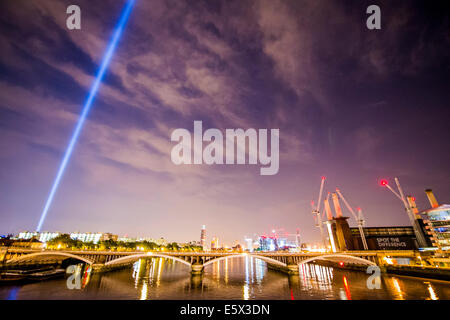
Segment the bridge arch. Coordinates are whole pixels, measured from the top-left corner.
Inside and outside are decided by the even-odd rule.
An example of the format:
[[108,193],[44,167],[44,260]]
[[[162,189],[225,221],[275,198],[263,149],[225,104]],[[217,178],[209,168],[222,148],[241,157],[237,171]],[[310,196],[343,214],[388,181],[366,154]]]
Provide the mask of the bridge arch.
[[267,257],[254,254],[232,254],[230,255],[229,255],[218,258],[213,259],[203,264],[204,267],[215,262],[231,258],[242,257],[254,257],[262,260],[268,263],[277,265],[285,267],[287,265],[286,264],[280,261]]
[[110,266],[121,263],[125,263],[129,261],[138,260],[142,258],[146,258],[157,257],[165,258],[180,262],[186,265],[190,266],[192,265],[188,262],[182,259],[173,256],[156,253],[150,252],[145,253],[132,255],[131,255],[112,260],[106,263],[105,266]]
[[315,256],[307,259],[300,262],[299,265],[305,264],[316,260],[330,261],[329,258],[338,258],[352,262],[353,262],[365,265],[372,265],[376,266],[377,264],[369,260],[362,258],[350,255],[342,254],[329,254],[327,255]]
[[83,257],[64,252],[59,252],[45,251],[43,252],[34,253],[30,254],[26,254],[21,256],[7,261],[6,263],[9,264],[15,263],[23,261],[32,260],[36,257],[45,256],[62,256],[68,258],[72,258],[83,261],[84,262],[90,265],[94,262],[90,260]]

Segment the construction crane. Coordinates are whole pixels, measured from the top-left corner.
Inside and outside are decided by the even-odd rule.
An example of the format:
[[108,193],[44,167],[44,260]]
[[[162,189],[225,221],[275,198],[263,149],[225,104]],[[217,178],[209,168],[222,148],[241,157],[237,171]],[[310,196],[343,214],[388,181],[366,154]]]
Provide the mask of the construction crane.
[[362,212],[361,208],[358,208],[358,215],[357,215],[347,201],[338,188],[335,189],[337,193],[344,203],[353,216],[357,223],[361,238],[364,249],[364,250],[368,250],[368,246],[366,240],[363,227],[364,227],[365,220],[362,214]]
[[398,193],[388,184],[387,180],[381,180],[380,183],[381,185],[386,187],[403,203],[408,216],[413,227],[414,232],[416,236],[417,241],[420,247],[426,247],[427,245],[426,240],[424,236],[421,231],[421,227],[418,224],[416,220],[415,213],[414,215],[413,210],[407,201],[405,197],[402,189],[399,182],[398,178],[394,179],[398,189]]
[[316,219],[317,225],[319,228],[321,235],[322,242],[324,243],[325,247],[327,247],[327,243],[324,232],[323,227],[323,225],[320,213],[320,207],[324,184],[326,178],[323,176],[321,180],[321,182],[318,200],[316,207],[313,200],[312,205],[312,214],[315,215]]

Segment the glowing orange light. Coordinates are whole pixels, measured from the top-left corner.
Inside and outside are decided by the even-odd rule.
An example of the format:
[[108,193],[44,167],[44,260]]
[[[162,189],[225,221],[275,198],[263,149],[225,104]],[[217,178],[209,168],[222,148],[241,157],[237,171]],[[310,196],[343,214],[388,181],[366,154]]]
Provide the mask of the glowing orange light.
[[342,268],[344,266],[344,262],[340,261],[342,262],[339,262],[339,264]]
[[417,199],[415,197],[411,197],[412,201],[415,201]]

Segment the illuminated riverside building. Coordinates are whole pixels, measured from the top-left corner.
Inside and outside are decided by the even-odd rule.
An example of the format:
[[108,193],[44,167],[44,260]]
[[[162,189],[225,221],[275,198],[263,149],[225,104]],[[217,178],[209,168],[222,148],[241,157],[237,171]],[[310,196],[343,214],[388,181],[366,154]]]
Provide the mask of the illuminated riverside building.
[[[100,241],[111,240],[117,241],[118,236],[110,233],[83,233],[77,232],[70,234],[70,238],[75,240],[79,240],[83,242],[92,242],[96,244]],[[43,243],[45,243],[61,235],[61,232],[30,232],[26,231],[24,232],[20,232],[17,239],[26,240],[34,238],[38,240]]]
[[30,232],[26,231],[24,232],[20,232],[17,238],[20,239],[26,239],[24,240],[30,239],[34,237],[37,237],[38,235],[38,233],[36,232]]
[[427,189],[426,192],[428,198],[431,206],[431,208],[420,213],[424,216],[428,225],[427,231],[429,231],[436,246],[444,250],[450,250],[450,205],[446,204],[442,205],[439,205],[431,189]]
[[61,233],[59,232],[40,232],[42,233],[34,232],[29,232],[25,231],[27,232],[20,232],[17,238],[20,239],[26,240],[30,239],[35,238],[41,242],[45,243],[61,235]]
[[79,240],[83,242],[91,242],[95,244],[96,244],[100,241],[109,241],[107,240],[117,241],[118,237],[119,236],[109,233],[91,233],[89,232],[85,233],[75,232],[77,233],[72,233],[70,234],[70,238],[74,240]]
[[53,239],[61,235],[61,233],[59,232],[44,232],[39,234],[39,241],[44,243]]
[[118,240],[118,235],[115,235],[111,233],[103,233],[102,237],[101,238],[102,241],[109,241],[107,240],[116,241]]
[[135,242],[138,240],[135,238],[123,237],[119,237],[118,240],[120,242]]
[[297,247],[295,239],[291,241],[284,237],[268,236],[261,236],[259,239],[259,249],[262,251],[268,251],[289,250],[297,250]]
[[259,247],[261,251],[277,251],[278,249],[277,237],[271,237],[261,236],[259,239]]
[[148,237],[144,238],[139,238],[138,241],[143,241],[152,242],[160,246],[164,246],[168,244],[168,242],[163,238],[156,239]]
[[70,234],[70,238],[74,240],[79,240],[83,242],[91,242],[95,244],[96,244],[100,241],[102,237],[102,233],[93,233],[87,232],[89,233],[72,233]]
[[[369,250],[416,250],[417,248],[414,230],[413,226],[393,226],[391,227],[365,227],[363,228],[367,244]],[[351,235],[351,241],[353,242],[352,247],[356,250],[364,250],[359,229],[356,227],[350,227]]]
[[156,239],[149,237],[134,238],[126,237],[121,237],[117,239],[117,241],[122,242],[144,242],[142,241],[150,242],[154,243],[158,245],[163,246],[167,245],[167,241],[164,238]]

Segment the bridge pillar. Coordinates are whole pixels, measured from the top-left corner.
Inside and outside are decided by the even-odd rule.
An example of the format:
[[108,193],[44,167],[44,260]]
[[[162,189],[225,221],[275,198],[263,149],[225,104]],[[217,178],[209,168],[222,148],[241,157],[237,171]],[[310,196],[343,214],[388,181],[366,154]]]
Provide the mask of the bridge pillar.
[[287,266],[288,272],[289,274],[293,274],[294,275],[299,274],[299,268],[298,263],[296,263],[294,258],[292,257],[287,257],[286,262],[285,262]]
[[191,267],[192,268],[191,273],[195,275],[196,274],[202,274],[204,269],[204,267],[202,263],[196,262],[192,264]]
[[294,275],[299,274],[299,265],[295,264],[289,264],[287,265],[288,271],[288,273]]
[[101,264],[105,264],[107,261],[107,257],[104,255],[99,255],[94,261],[96,262],[94,263]]

